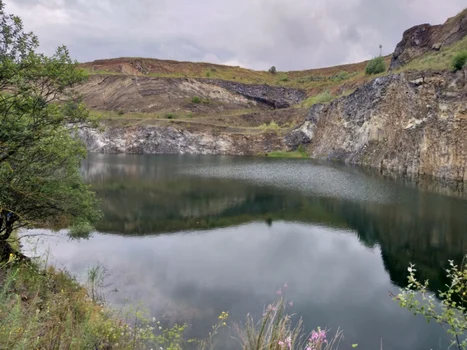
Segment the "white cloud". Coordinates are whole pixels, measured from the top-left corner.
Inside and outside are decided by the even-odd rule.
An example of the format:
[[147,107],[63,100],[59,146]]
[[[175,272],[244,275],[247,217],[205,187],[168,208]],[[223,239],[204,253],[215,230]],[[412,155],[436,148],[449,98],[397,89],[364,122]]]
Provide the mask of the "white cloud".
[[21,16],[27,29],[36,32],[41,42],[41,49],[50,55],[58,45],[65,44],[79,61],[83,61],[120,56],[138,56],[219,63],[228,63],[258,69],[268,69],[272,64],[281,70],[302,69],[354,62],[370,58],[378,53],[378,45],[383,44],[385,54],[392,52],[405,29],[420,23],[441,23],[461,10],[465,5],[465,0],[365,0],[230,0],[226,1],[206,0],[28,0],[11,0],[6,2],[8,11]]

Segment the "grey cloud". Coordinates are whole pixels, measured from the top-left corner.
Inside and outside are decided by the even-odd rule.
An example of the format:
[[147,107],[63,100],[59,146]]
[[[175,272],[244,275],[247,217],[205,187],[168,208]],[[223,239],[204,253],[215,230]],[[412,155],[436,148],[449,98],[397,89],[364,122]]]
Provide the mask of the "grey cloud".
[[414,25],[422,23],[441,23],[464,8],[466,0],[313,0],[229,0],[223,1],[207,0],[42,0],[6,0],[7,10],[22,17],[27,29],[35,32],[40,38],[42,50],[49,54],[60,44],[66,44],[75,58],[81,61],[124,56],[136,56],[236,64],[258,69],[266,69],[275,64],[280,70],[304,69],[353,62],[370,58],[379,52],[378,45],[382,43],[385,54],[391,53],[401,37],[403,31]]

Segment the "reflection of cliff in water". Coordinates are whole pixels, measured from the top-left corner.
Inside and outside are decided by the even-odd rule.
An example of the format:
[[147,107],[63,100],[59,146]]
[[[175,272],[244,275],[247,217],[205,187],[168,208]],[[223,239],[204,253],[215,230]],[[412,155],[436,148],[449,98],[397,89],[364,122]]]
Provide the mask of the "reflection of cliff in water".
[[380,246],[383,262],[393,282],[401,287],[405,284],[409,262],[415,263],[422,279],[430,279],[434,291],[443,285],[444,268],[448,259],[461,260],[467,249],[467,200],[420,191],[412,187],[395,187],[390,202],[351,201],[336,197],[321,197],[271,186],[258,186],[248,182],[223,178],[209,178],[180,175],[179,168],[189,166],[184,158],[161,165],[146,159],[123,158],[125,163],[92,163],[84,174],[92,184],[102,202],[105,218],[97,227],[100,232],[133,235],[143,235],[231,226],[256,221],[271,225],[278,220],[311,223],[344,228],[355,231],[362,243],[369,247]]

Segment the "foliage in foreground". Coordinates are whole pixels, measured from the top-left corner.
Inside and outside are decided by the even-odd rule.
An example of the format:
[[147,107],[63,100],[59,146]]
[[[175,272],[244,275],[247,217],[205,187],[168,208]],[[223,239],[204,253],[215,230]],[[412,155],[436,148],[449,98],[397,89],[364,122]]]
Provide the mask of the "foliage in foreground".
[[4,3],[0,0],[0,117],[1,121],[0,136],[0,240],[7,240],[14,230],[28,225],[56,227],[76,225],[81,228],[75,231],[82,233],[84,228],[90,228],[89,223],[96,220],[99,215],[95,196],[84,183],[79,172],[80,161],[85,155],[85,147],[71,135],[79,128],[92,120],[78,97],[72,90],[86,79],[85,73],[77,68],[77,63],[70,58],[66,47],[59,47],[54,55],[50,57],[34,52],[38,46],[38,39],[34,34],[24,32],[21,18],[4,13]]
[[[185,325],[176,324],[170,327],[163,327],[161,323],[140,309],[110,310],[104,304],[103,293],[105,270],[99,266],[91,269],[88,274],[87,290],[64,271],[58,271],[51,267],[43,270],[34,261],[20,261],[12,254],[9,261],[0,265],[0,343],[2,347],[13,350],[28,349],[71,349],[83,350],[94,349],[121,350],[154,349],[178,350],[196,347],[201,350],[224,349],[224,339],[218,337],[222,328],[230,329],[227,322],[229,316],[228,312],[222,312],[206,339],[184,339]],[[233,326],[234,336],[243,350],[337,350],[343,335],[339,330],[332,336],[325,330],[319,328],[307,336],[303,331],[301,319],[297,320],[286,311],[288,303],[280,290],[280,298],[266,308],[261,319],[256,323],[251,315],[247,316],[245,324]]]
[[365,69],[365,73],[368,75],[372,75],[382,73],[386,71],[386,64],[384,59],[385,58],[381,56],[373,58],[369,61]]
[[[278,301],[268,306],[264,312],[262,318],[259,322],[255,322],[251,315],[247,315],[247,320],[244,326],[236,326],[236,328],[243,350],[283,350],[334,350],[338,348],[342,339],[342,332],[338,329],[335,335],[328,339],[328,332],[319,328],[312,331],[310,335],[306,336],[303,331],[303,324],[301,319],[294,321],[292,315],[288,314],[286,309],[288,304],[285,298],[281,297]],[[283,294],[282,289],[277,292]]]
[[[12,254],[9,261],[0,266],[0,348],[13,350],[28,349],[77,349],[81,350],[98,349],[118,349],[127,350],[157,348],[182,350],[184,325],[176,325],[170,328],[162,328],[159,321],[150,318],[139,309],[116,313],[104,307],[95,294],[90,295],[85,289],[65,272],[49,268],[44,271],[32,262],[18,262]],[[89,273],[94,276],[89,279],[88,283],[93,284],[95,288],[99,288],[99,269],[95,269]]]
[[405,308],[417,315],[423,315],[429,322],[433,321],[439,324],[445,329],[447,333],[453,337],[453,345],[459,349],[467,349],[467,260],[465,260],[460,267],[453,262],[455,261],[449,261],[449,268],[445,270],[449,282],[446,286],[446,291],[439,291],[439,302],[433,294],[429,290],[429,281],[421,282],[417,280],[415,274],[416,272],[415,265],[411,265],[408,269],[408,286],[399,293],[394,299],[399,302],[400,306]]

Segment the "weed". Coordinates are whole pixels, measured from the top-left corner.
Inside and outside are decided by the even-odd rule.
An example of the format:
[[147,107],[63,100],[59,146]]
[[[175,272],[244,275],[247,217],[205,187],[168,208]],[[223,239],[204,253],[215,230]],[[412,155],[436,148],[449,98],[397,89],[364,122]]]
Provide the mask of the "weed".
[[202,100],[200,97],[196,96],[194,96],[191,101],[192,103],[196,104],[200,104]]
[[322,104],[331,102],[335,97],[329,91],[325,91],[317,95],[313,96],[312,96],[308,98],[302,102],[302,107],[306,108],[310,108],[312,106],[316,104]]
[[275,121],[271,121],[269,124],[265,123],[260,125],[259,128],[264,131],[277,131],[281,128],[280,127]]
[[319,328],[306,337],[303,331],[302,319],[292,322],[292,316],[288,314],[286,308],[289,304],[283,296],[280,299],[266,308],[260,321],[256,323],[251,315],[248,315],[245,325],[242,326],[238,325],[235,327],[243,350],[279,350],[283,349],[298,350],[306,349],[323,350],[333,350],[337,349],[342,338],[342,332],[338,330],[332,338],[328,339],[328,332]]

